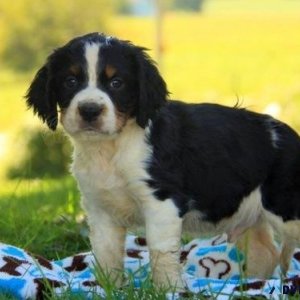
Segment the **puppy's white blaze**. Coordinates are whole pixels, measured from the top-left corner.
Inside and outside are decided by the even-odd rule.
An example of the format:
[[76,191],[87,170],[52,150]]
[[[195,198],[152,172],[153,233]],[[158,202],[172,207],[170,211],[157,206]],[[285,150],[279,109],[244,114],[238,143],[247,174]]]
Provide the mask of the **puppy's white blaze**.
[[87,43],[85,47],[85,56],[87,64],[88,84],[88,86],[92,87],[96,87],[97,85],[97,70],[99,54],[100,45],[95,43]]

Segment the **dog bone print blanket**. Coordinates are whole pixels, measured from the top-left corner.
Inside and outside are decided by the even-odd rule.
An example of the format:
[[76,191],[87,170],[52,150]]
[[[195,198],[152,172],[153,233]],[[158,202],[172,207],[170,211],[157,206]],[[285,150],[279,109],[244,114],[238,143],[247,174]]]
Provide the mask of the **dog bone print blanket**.
[[[278,268],[274,273],[273,278],[265,281],[254,279],[241,280],[239,276],[239,270],[238,257],[243,260],[243,255],[232,244],[226,243],[226,236],[224,235],[208,239],[195,239],[181,248],[181,260],[183,264],[183,278],[187,284],[188,291],[196,294],[211,295],[220,299],[230,299],[234,295],[264,296],[269,299],[280,299],[282,293],[293,293],[300,288],[300,249],[297,249],[292,260],[288,278],[281,281]],[[5,294],[17,299],[26,299],[31,298],[42,299],[46,298],[50,286],[54,294],[63,296],[67,292],[82,295],[84,299],[92,298],[96,294],[105,298],[105,291],[96,281],[93,270],[95,263],[93,256],[90,252],[78,254],[58,261],[50,261],[44,258],[29,253],[22,249],[9,245],[0,243],[0,295]],[[126,242],[126,255],[124,262],[126,272],[134,281],[134,286],[139,287],[149,274],[149,255],[145,239],[128,234]],[[174,294],[168,293],[166,299],[175,299],[187,296],[184,294]]]

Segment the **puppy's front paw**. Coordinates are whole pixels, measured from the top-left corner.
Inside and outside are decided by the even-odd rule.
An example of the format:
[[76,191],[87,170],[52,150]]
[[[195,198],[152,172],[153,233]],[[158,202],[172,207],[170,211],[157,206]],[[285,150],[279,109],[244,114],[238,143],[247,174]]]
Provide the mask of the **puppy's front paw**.
[[181,277],[181,266],[179,263],[177,250],[176,252],[166,252],[166,253],[159,251],[152,251],[151,253],[152,279],[155,286],[170,289],[175,290],[179,292],[185,292],[185,285]]

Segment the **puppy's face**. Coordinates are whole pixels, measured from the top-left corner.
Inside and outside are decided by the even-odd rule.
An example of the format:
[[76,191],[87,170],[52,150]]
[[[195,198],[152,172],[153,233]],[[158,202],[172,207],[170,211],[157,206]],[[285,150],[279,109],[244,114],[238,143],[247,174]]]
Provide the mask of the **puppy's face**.
[[[61,110],[61,121],[66,131],[72,136],[83,135],[97,135],[95,136],[107,135],[111,136],[119,132],[126,123],[128,119],[134,116],[138,97],[137,90],[138,82],[136,77],[137,67],[130,56],[130,53],[122,53],[120,47],[111,47],[104,41],[88,41],[81,43],[75,43],[71,52],[69,46],[65,49],[60,50],[60,58],[58,55],[53,63],[54,67],[56,64],[55,89]],[[67,48],[69,50],[66,56]]]
[[50,128],[54,130],[57,125],[58,115],[57,108],[60,108],[60,119],[66,131],[74,138],[90,137],[94,136],[98,138],[112,137],[121,132],[129,119],[135,119],[139,126],[145,127],[150,119],[154,116],[156,111],[165,103],[167,95],[166,86],[157,69],[143,48],[137,47],[128,42],[106,37],[96,32],[73,40],[50,55],[46,63],[38,72],[27,93],[27,103]]

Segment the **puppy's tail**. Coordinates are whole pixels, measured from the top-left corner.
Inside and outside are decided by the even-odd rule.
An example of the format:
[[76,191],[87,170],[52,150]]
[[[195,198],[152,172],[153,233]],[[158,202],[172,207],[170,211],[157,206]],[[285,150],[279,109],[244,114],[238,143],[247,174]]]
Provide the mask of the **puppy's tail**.
[[282,242],[282,246],[279,259],[281,270],[285,276],[289,268],[291,259],[293,255],[295,249],[300,243],[300,220],[294,220],[285,222],[280,218],[268,212],[264,212],[266,213],[266,217],[268,221],[274,229],[277,234]]

